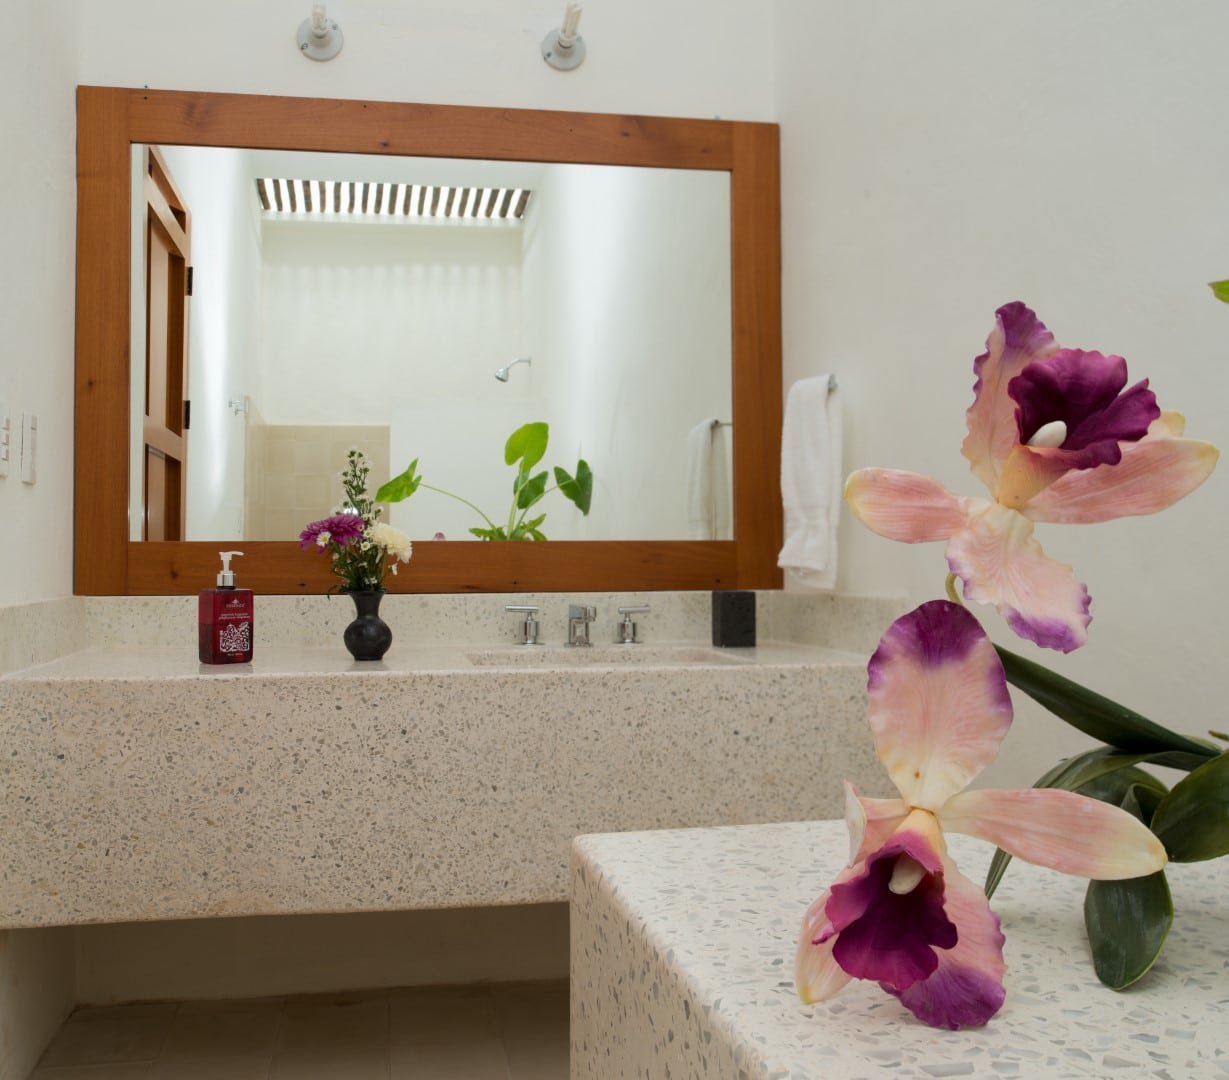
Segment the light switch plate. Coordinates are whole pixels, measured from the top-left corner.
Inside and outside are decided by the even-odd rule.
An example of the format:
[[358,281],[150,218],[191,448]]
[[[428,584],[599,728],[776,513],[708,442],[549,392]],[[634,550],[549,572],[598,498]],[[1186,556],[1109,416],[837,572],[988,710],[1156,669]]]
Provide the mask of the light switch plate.
[[7,401],[0,399],[0,477],[6,477],[9,472],[13,443],[9,407]]
[[35,463],[36,455],[36,445],[38,421],[35,414],[22,413],[21,467],[21,479],[23,483],[34,485],[36,479]]

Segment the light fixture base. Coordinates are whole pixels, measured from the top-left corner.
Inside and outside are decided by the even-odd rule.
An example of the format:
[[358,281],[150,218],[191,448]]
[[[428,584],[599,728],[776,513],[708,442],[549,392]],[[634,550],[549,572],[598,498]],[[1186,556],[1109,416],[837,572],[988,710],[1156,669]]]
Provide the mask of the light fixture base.
[[586,49],[583,37],[578,34],[570,45],[563,43],[559,30],[552,30],[542,41],[541,48],[544,61],[553,68],[564,71],[572,70],[580,65],[585,57]]
[[297,32],[298,46],[305,57],[315,61],[328,61],[338,55],[343,45],[343,35],[337,23],[330,20],[328,24],[328,32],[318,36],[313,30],[312,20],[308,18],[301,23]]

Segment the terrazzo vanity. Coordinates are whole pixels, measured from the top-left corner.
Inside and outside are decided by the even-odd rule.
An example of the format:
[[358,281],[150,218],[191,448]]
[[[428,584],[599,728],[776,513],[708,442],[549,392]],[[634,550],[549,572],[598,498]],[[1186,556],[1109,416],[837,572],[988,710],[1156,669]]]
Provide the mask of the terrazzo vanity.
[[[481,906],[566,900],[569,844],[577,834],[836,816],[841,811],[838,778],[846,775],[874,794],[883,784],[864,723],[865,657],[900,605],[890,600],[760,594],[758,649],[711,650],[708,593],[592,596],[389,596],[382,612],[394,630],[394,646],[382,663],[354,663],[339,643],[350,605],[324,597],[258,597],[256,657],[250,666],[203,668],[195,656],[195,598],[78,598],[0,610],[0,713],[5,751],[0,764],[0,928],[243,915]],[[590,651],[515,646],[507,603],[538,604],[545,639],[560,642],[568,602],[596,605],[595,641],[613,641],[615,607],[647,603],[642,646],[597,645]]]
[[[1096,981],[1081,921],[1085,881],[1013,861],[992,901],[1006,937],[1006,1003],[985,1027],[952,1033],[925,1027],[877,985],[855,981],[830,1001],[804,1006],[793,986],[794,953],[803,913],[848,860],[848,837],[842,820],[580,836],[572,853],[571,958],[572,1080],[673,1077],[679,1080],[789,1080],[964,1077],[1009,1078],[1146,1077],[1173,1080],[1229,1076],[1224,1034],[1229,1028],[1229,913],[1222,902],[1227,881],[1225,860],[1171,866],[1167,875],[1174,898],[1175,924],[1154,969],[1128,991],[1116,994]],[[993,849],[983,842],[957,835],[948,837],[951,852],[968,877],[981,881]]]

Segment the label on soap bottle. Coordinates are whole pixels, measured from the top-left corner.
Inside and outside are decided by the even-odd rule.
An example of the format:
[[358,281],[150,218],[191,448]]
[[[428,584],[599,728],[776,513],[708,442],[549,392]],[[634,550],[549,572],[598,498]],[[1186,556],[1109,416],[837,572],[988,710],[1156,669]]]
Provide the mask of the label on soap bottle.
[[254,615],[252,591],[247,589],[218,588],[203,590],[198,596],[198,656],[201,663],[214,664],[241,663],[251,662],[253,654]]

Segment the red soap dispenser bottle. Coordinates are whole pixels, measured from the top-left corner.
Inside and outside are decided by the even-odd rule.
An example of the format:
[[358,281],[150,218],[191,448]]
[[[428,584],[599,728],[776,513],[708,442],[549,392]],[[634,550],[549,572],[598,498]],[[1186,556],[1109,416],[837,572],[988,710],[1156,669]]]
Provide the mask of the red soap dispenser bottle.
[[254,610],[252,590],[235,588],[235,574],[230,567],[230,558],[244,554],[238,551],[225,551],[221,553],[222,569],[217,576],[216,588],[201,590],[198,600],[198,649],[200,662],[208,664],[250,663],[253,656]]

